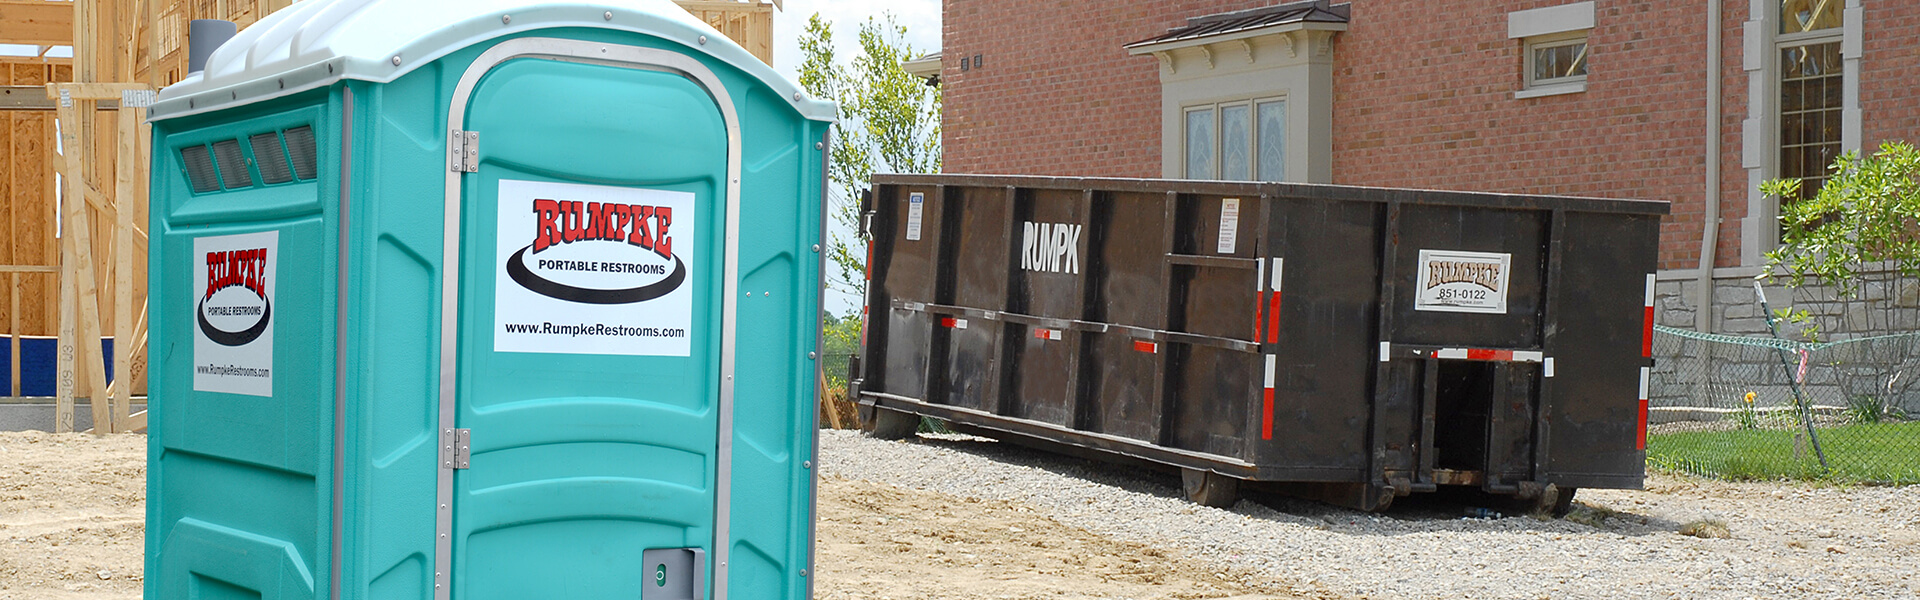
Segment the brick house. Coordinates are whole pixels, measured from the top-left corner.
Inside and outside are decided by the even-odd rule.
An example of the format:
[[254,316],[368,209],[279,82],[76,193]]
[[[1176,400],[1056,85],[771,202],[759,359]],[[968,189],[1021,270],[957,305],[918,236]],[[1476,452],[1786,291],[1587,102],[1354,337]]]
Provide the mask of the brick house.
[[[1740,333],[1762,331],[1748,283],[1777,242],[1777,200],[1759,195],[1756,184],[1773,177],[1819,177],[1830,158],[1846,149],[1872,149],[1885,139],[1920,139],[1920,3],[1909,0],[1461,0],[1353,0],[1348,4],[1262,0],[1152,0],[1041,5],[1015,0],[944,0],[943,52],[935,70],[944,95],[944,168],[947,172],[1275,180],[1358,185],[1656,199],[1674,203],[1661,231],[1660,320],[1667,325]],[[1709,213],[1718,214],[1717,228],[1704,228]]]

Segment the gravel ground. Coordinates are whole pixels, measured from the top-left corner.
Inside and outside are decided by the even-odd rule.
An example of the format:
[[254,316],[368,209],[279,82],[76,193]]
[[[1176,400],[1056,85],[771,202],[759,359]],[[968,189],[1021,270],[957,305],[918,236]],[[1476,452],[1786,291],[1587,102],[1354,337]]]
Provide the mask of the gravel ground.
[[[1258,496],[1226,510],[1201,507],[1179,498],[1177,477],[1056,456],[965,435],[926,436],[907,442],[878,441],[847,431],[822,431],[821,452],[824,474],[970,498],[1023,503],[1063,524],[1126,542],[1145,544],[1208,564],[1255,588],[1367,598],[1725,598],[1920,598],[1920,488],[1826,488],[1787,483],[1731,483],[1656,475],[1649,478],[1647,491],[1582,490],[1573,514],[1565,520],[1460,518],[1464,505],[1403,500],[1386,514],[1371,514],[1278,497]],[[1723,537],[1696,537],[1678,533],[1705,520],[1723,525]]]

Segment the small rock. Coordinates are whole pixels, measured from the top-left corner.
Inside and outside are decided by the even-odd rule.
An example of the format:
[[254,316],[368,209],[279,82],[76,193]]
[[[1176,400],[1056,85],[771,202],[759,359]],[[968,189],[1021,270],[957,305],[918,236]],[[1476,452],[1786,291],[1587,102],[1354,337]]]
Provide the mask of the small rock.
[[1831,529],[1821,529],[1817,531],[1817,536],[1824,539],[1836,537],[1836,532]]
[[113,576],[111,572],[106,570],[102,570],[96,573],[99,579],[104,580],[111,580]]
[[1848,551],[1844,547],[1838,546],[1828,546],[1826,549],[1827,552],[1834,554],[1844,554]]

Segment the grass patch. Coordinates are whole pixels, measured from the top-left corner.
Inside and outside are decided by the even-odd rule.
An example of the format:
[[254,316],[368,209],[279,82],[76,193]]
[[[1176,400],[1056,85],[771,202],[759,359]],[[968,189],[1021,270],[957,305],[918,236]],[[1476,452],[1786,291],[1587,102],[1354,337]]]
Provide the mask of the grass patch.
[[1815,429],[1832,471],[1823,471],[1810,443],[1795,438],[1800,429],[1686,432],[1652,435],[1648,442],[1648,462],[1653,467],[1731,479],[1798,479],[1827,480],[1843,483],[1876,483],[1909,484],[1920,483],[1920,421],[1897,423],[1873,423],[1819,428]]
[[1732,537],[1729,526],[1723,521],[1715,519],[1707,519],[1690,522],[1684,525],[1678,530],[1679,534],[1705,539],[1728,539]]

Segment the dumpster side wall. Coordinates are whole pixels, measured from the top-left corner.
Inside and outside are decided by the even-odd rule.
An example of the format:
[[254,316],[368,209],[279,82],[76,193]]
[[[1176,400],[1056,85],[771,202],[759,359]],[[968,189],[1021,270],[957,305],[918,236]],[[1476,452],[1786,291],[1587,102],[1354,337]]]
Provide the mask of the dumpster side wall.
[[[863,402],[1042,441],[1263,481],[1357,483],[1400,494],[1441,485],[1478,485],[1502,493],[1521,493],[1520,484],[1638,488],[1644,471],[1639,384],[1646,293],[1656,261],[1659,204],[1354,188],[1179,181],[958,176],[887,176],[875,191]],[[1434,305],[1433,287],[1470,281],[1486,286],[1498,304]]]

